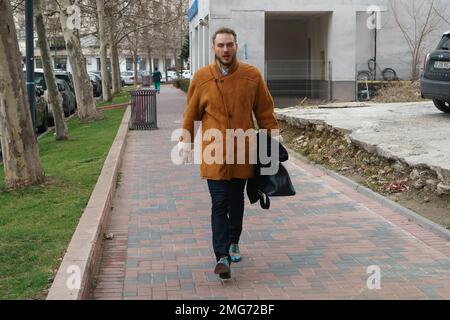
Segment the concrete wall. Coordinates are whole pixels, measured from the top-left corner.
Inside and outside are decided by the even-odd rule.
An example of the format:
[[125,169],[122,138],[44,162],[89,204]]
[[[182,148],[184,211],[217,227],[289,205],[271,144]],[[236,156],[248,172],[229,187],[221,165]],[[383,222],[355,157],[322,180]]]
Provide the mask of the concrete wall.
[[[298,35],[288,28],[283,31],[282,24],[270,22],[265,26],[265,13],[300,13],[323,14],[320,18],[314,19],[307,22],[306,28],[308,36],[311,40],[311,56],[323,59],[322,50],[325,54],[325,60],[332,63],[333,94],[341,99],[354,100],[354,90],[350,90],[354,85],[357,69],[356,65],[367,66],[367,60],[373,57],[373,30],[369,30],[366,25],[369,15],[366,11],[369,6],[374,5],[380,6],[382,10],[382,29],[378,31],[378,45],[377,56],[381,68],[393,67],[403,79],[410,75],[410,67],[411,57],[407,43],[396,23],[390,8],[390,0],[323,0],[319,1],[301,0],[285,0],[281,1],[265,0],[214,0],[200,1],[199,13],[190,24],[191,31],[197,26],[200,18],[209,17],[209,30],[210,36],[218,27],[228,26],[236,30],[238,34],[239,49],[238,54],[240,59],[247,57],[246,62],[253,64],[265,73],[265,61],[273,57],[281,56],[285,57],[304,56],[304,51],[298,48],[304,25],[299,24]],[[426,52],[435,47],[443,32],[450,27],[442,22],[426,43]],[[312,72],[314,77],[323,77],[323,67],[319,64]],[[270,42],[289,49],[289,53],[281,53],[278,47],[269,47]],[[399,15],[403,23],[411,25],[408,15],[404,12]],[[446,9],[445,3],[450,4],[450,0],[440,0]],[[192,45],[193,53],[198,49],[194,41]],[[194,68],[202,66],[199,62]]]
[[266,39],[265,56],[265,60],[303,60],[308,58],[308,46],[307,23],[302,21],[276,21],[266,19],[266,24],[265,41]]

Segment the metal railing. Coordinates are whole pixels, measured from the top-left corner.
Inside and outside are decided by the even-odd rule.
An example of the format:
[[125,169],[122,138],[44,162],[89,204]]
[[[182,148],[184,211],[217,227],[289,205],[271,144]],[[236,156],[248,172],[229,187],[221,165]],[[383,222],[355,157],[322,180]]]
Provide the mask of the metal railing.
[[269,89],[272,95],[277,96],[286,96],[293,95],[321,99],[326,99],[331,100],[332,95],[331,76],[331,62],[320,60],[267,60],[265,66],[265,75]]

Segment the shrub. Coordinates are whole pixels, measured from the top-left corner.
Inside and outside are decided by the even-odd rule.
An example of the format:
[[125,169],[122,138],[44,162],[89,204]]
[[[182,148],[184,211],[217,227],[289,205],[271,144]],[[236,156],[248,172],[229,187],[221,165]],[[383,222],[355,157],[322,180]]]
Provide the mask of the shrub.
[[179,88],[185,92],[187,92],[189,87],[190,81],[189,79],[182,79],[177,81],[179,81]]
[[178,89],[180,88],[180,84],[181,80],[177,79],[173,81],[173,86]]

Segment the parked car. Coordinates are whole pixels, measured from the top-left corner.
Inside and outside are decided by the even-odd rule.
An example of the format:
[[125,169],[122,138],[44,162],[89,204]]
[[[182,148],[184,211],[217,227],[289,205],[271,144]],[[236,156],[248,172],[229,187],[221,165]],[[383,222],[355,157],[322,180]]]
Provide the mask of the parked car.
[[[93,73],[97,75],[98,77],[102,78],[102,72],[100,71],[89,71],[89,73]],[[111,84],[112,81],[112,76],[110,72],[108,72],[109,76],[109,80]]]
[[48,104],[45,98],[44,97],[44,92],[43,88],[35,87],[35,96],[36,98],[35,103],[36,113],[35,124],[36,132],[38,133],[42,133],[46,131],[47,131],[49,122],[48,123],[49,115],[49,111]]
[[[49,115],[47,99],[46,101],[45,97],[45,93],[47,89],[45,81],[43,69],[36,68],[34,73],[35,81],[35,93],[36,101],[35,99],[36,115],[36,121],[35,125],[37,133],[41,133],[46,131],[48,127],[48,119]],[[24,80],[26,80],[26,69],[23,68]]]
[[182,70],[182,79],[191,79],[191,74],[190,70]]
[[178,79],[178,75],[177,71],[169,70],[167,72],[168,77],[168,81],[171,82],[177,79]]
[[67,84],[68,85],[70,90],[75,98],[75,110],[77,107],[76,95],[75,92],[73,78],[71,73],[67,71],[59,70],[56,69],[55,72],[55,77],[58,79],[64,80]]
[[121,72],[121,79],[125,85],[133,85],[134,83],[134,72],[132,71],[125,71]]
[[61,79],[56,79],[57,83],[58,89],[63,99],[63,108],[65,116],[69,116],[71,114],[75,113],[76,109],[76,100],[75,96],[72,92],[69,85],[66,81]]
[[94,73],[90,72],[88,72],[92,85],[93,89],[93,93],[94,97],[98,97],[102,95],[102,84],[101,77]]
[[[76,101],[75,96],[70,89],[69,85],[67,84],[65,80],[60,79],[56,79],[58,90],[62,98],[62,105],[65,118],[69,116],[75,112],[76,108]],[[54,118],[53,111],[50,104],[49,106],[48,115],[48,121],[50,126],[54,126]],[[48,92],[47,90],[45,96],[48,102]]]
[[[35,104],[36,112],[35,123],[36,133],[42,133],[48,130],[48,106],[47,102],[44,97],[44,91],[41,87],[35,86]],[[1,131],[0,133],[0,161],[3,155],[2,153],[1,136]]]
[[450,113],[450,31],[443,34],[443,36],[436,49],[427,55],[425,59],[421,80],[421,93],[423,98],[432,99],[436,108],[445,113]]

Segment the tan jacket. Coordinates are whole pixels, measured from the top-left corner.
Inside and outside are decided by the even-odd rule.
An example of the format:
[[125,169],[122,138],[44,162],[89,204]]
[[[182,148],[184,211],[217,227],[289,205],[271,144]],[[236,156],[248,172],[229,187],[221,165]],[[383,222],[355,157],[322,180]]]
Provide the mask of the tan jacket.
[[[278,129],[278,124],[274,112],[274,103],[263,78],[260,72],[253,66],[236,61],[230,67],[228,75],[222,76],[217,62],[197,70],[188,89],[187,105],[184,115],[182,128],[190,132],[191,141],[180,140],[184,142],[194,142],[194,121],[201,121],[203,134],[208,129],[218,129],[224,138],[223,146],[210,153],[215,156],[215,151],[223,151],[221,157],[222,163],[207,164],[203,158],[200,168],[201,177],[205,179],[220,180],[229,180],[233,178],[247,179],[253,177],[254,165],[249,163],[249,147],[247,138],[245,149],[245,164],[237,164],[236,158],[234,163],[227,162],[226,157],[227,152],[226,129],[241,129],[245,131],[254,127],[252,112],[254,113],[260,129]],[[212,141],[203,141],[201,150],[205,150],[209,146],[209,150],[214,149],[214,143],[219,142],[212,138]],[[235,140],[234,151],[236,155],[237,145]]]

